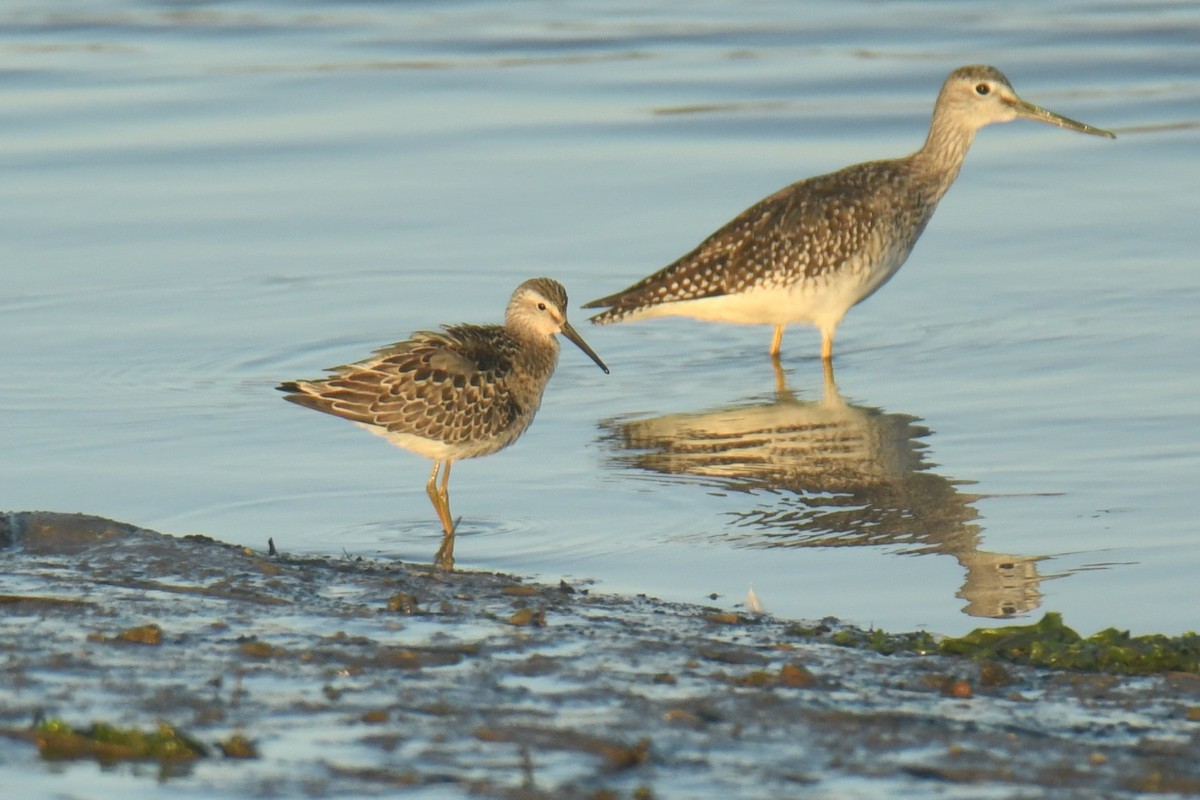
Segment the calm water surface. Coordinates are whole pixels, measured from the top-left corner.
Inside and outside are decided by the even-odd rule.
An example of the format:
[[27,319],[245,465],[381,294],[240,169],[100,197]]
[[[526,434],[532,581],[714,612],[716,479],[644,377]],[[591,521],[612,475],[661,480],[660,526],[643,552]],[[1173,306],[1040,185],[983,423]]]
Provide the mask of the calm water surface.
[[[273,385],[355,359],[416,329],[460,321],[499,321],[509,292],[524,278],[548,273],[571,291],[575,323],[614,370],[607,378],[569,345],[533,429],[508,452],[456,467],[451,494],[461,520],[459,566],[596,582],[596,588],[735,607],[752,587],[771,613],[958,634],[1002,615],[1021,620],[1055,609],[1085,633],[1107,625],[1169,633],[1200,627],[1200,312],[1195,253],[1200,190],[1200,3],[565,3],[108,2],[7,3],[0,13],[1,94],[0,291],[0,509],[85,510],[177,534],[197,533],[289,551],[432,559],[440,531],[423,489],[429,464],[342,422],[284,404]],[[594,329],[577,305],[620,288],[671,261],[746,206],[791,181],[866,159],[901,155],[921,145],[937,87],[950,68],[977,61],[999,65],[1025,98],[1119,134],[1115,143],[1026,122],[981,132],[963,170],[905,269],[839,329],[836,386],[823,386],[815,330],[789,329],[780,375],[765,355],[770,329],[670,320]]]

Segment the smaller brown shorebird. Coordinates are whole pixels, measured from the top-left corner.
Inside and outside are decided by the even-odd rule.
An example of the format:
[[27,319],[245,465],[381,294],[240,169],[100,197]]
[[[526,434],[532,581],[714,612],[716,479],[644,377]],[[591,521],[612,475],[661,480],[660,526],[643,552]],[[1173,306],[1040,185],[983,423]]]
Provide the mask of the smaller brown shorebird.
[[986,125],[1025,118],[1096,136],[1115,138],[1113,133],[1072,120],[1020,99],[1004,75],[994,67],[977,65],[956,68],[946,79],[937,98],[927,139],[921,149],[903,158],[862,163],[793,184],[758,202],[704,240],[699,246],[670,265],[622,291],[587,303],[583,308],[607,308],[591,320],[603,324],[674,315],[712,321],[775,326],[769,354],[777,358],[785,326],[792,323],[814,324],[822,335],[822,358],[828,370],[836,328],[849,309],[875,292],[901,267],[958,173],[976,132]]
[[526,280],[514,291],[507,305],[504,325],[446,325],[441,332],[418,331],[411,338],[382,349],[363,361],[330,369],[331,377],[318,380],[286,382],[277,387],[288,401],[354,422],[394,444],[435,461],[425,488],[446,534],[437,561],[444,566],[452,566],[454,523],[449,506],[448,483],[452,462],[492,454],[515,442],[530,425],[540,405],[545,388],[557,364],[559,348],[554,334],[563,333],[607,374],[610,370],[566,320],[567,294],[561,284],[547,277]]

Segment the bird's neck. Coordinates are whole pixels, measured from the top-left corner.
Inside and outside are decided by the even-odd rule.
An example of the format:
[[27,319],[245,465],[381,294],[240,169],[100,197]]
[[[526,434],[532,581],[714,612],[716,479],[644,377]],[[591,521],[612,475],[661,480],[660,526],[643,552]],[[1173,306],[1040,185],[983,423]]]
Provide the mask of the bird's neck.
[[945,193],[956,178],[975,135],[975,130],[951,123],[935,114],[928,136],[923,146],[911,158],[918,173],[927,178],[932,201],[936,203]]
[[521,363],[520,370],[531,375],[551,374],[557,364],[559,353],[559,346],[554,336],[536,335],[526,339],[524,346],[518,348],[513,358]]

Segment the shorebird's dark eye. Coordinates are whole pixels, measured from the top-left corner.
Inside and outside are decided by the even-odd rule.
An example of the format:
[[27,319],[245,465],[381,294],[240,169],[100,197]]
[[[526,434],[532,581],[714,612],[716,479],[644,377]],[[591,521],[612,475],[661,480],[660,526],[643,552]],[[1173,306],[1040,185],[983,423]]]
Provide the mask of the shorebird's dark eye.
[[543,302],[539,302],[537,306],[538,310],[541,311],[546,311],[547,307],[545,303]]
[[975,88],[976,93],[981,96],[987,96],[990,92],[990,86],[985,83],[979,83]]

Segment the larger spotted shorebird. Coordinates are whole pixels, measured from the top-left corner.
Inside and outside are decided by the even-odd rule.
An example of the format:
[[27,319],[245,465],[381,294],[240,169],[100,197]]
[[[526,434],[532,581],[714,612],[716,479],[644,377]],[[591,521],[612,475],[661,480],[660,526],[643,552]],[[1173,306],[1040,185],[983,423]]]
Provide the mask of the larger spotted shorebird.
[[554,334],[562,333],[592,359],[606,374],[610,370],[566,320],[567,295],[561,284],[546,277],[527,280],[516,289],[508,302],[504,325],[446,325],[441,332],[418,331],[411,338],[382,349],[363,361],[331,369],[332,376],[320,380],[286,382],[277,387],[291,402],[355,422],[393,444],[433,460],[433,468],[425,488],[444,530],[444,543],[437,560],[445,566],[452,566],[452,538],[455,528],[449,505],[448,484],[452,462],[492,454],[515,442],[530,425],[540,405],[545,388],[557,364],[559,348]]
[[584,308],[607,308],[591,320],[603,324],[674,315],[712,321],[774,325],[770,354],[777,357],[786,325],[806,322],[820,329],[823,361],[830,364],[836,329],[849,309],[878,290],[902,265],[956,177],[977,131],[986,125],[1025,118],[1092,135],[1115,138],[1114,134],[1065,117],[1020,99],[1004,75],[994,67],[975,65],[955,69],[944,82],[936,102],[927,139],[919,150],[903,158],[862,163],[792,184],[750,207],[677,261],[620,292],[587,303]]

